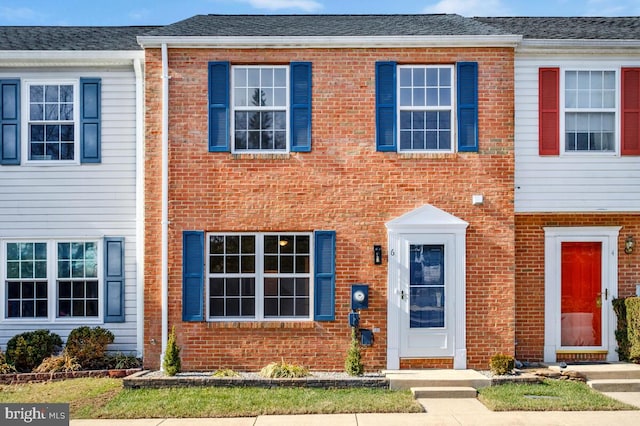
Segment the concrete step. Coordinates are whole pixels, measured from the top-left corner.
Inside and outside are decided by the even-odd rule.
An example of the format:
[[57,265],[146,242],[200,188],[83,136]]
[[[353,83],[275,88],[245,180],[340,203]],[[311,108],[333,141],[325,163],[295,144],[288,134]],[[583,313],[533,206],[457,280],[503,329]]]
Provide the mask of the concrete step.
[[550,369],[559,371],[566,370],[579,372],[589,380],[614,379],[640,379],[640,364],[624,363],[610,363],[608,364],[574,365],[569,365],[563,369],[558,365],[549,366]]
[[384,372],[390,384],[391,389],[403,390],[421,387],[439,387],[443,388],[450,387],[470,387],[476,389],[486,387],[491,385],[491,380],[482,374],[474,370],[426,369],[428,370],[396,370]]
[[602,392],[640,392],[640,379],[599,379],[595,380],[591,380],[587,381],[588,385],[595,390]]
[[424,398],[477,398],[477,390],[472,387],[463,387],[459,386],[457,387],[412,387],[411,391],[415,399]]

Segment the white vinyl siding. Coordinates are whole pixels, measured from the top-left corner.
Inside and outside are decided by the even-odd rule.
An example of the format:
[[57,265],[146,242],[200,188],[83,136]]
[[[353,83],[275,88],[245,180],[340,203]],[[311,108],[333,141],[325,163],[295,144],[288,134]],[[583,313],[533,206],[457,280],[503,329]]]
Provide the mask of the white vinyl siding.
[[[515,209],[516,213],[533,212],[629,212],[640,211],[640,156],[619,156],[620,134],[616,130],[616,154],[591,152],[586,155],[564,153],[558,156],[540,156],[538,145],[538,68],[557,67],[563,70],[615,70],[619,88],[620,67],[640,66],[640,59],[606,56],[601,61],[594,61],[592,56],[576,56],[566,60],[567,55],[529,58],[522,52],[515,62]],[[617,101],[619,109],[620,97],[618,93]],[[559,138],[564,144],[564,134]]]
[[[101,110],[102,127],[101,136],[101,163],[57,165],[27,164],[0,167],[0,240],[93,240],[103,244],[104,236],[125,237],[125,306],[126,322],[91,324],[110,329],[117,337],[109,349],[131,353],[142,349],[137,347],[136,269],[136,82],[132,67],[114,67],[107,69],[92,68],[55,70],[0,70],[0,78],[19,78],[23,80],[61,80],[85,77],[101,78],[102,89]],[[20,324],[0,325],[0,347],[4,348],[8,339],[19,332],[32,330],[44,327],[60,335],[64,339],[73,328],[84,325],[85,319],[53,320],[44,324],[21,320]],[[21,133],[21,143],[26,144],[25,135]],[[21,91],[26,90],[27,85],[21,84]],[[21,120],[27,118],[21,113]]]

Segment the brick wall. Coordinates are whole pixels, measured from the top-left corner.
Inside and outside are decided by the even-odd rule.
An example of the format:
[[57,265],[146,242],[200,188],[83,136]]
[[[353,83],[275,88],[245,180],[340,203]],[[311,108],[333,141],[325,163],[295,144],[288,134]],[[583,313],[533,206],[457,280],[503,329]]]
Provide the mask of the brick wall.
[[[485,368],[490,356],[498,352],[513,353],[515,332],[513,180],[513,50],[508,48],[435,49],[329,49],[283,50],[169,49],[170,98],[169,300],[169,323],[176,328],[185,370],[228,368],[253,371],[281,358],[319,370],[342,370],[350,339],[348,321],[350,283],[370,283],[370,309],[361,313],[361,328],[381,328],[372,347],[362,349],[366,370],[377,370],[386,367],[387,263],[373,265],[373,244],[381,244],[386,258],[386,222],[428,203],[470,223],[467,234],[467,342],[469,367]],[[309,231],[328,228],[337,231],[336,320],[332,322],[284,323],[182,323],[181,318],[181,235],[184,230],[227,231]],[[207,152],[207,62],[226,59],[233,64],[285,64],[295,60],[313,62],[313,152],[270,157]],[[433,64],[472,61],[479,62],[479,153],[401,155],[375,151],[375,61],[392,59],[401,63]],[[160,278],[161,152],[161,58],[159,49],[146,49],[146,182],[145,367],[159,366],[161,330]],[[484,206],[471,206],[471,196],[479,193],[485,196]]]
[[[640,231],[640,215],[606,213],[608,214],[516,214],[516,337],[517,341],[516,352],[517,358],[522,361],[542,361],[544,348],[544,231],[543,227],[600,226],[622,226],[618,241],[618,297],[626,297],[635,294],[635,284],[640,282],[640,271],[638,267],[638,251],[628,255],[624,253],[624,241],[628,235],[638,236]],[[596,361],[600,356],[594,355],[588,358]]]

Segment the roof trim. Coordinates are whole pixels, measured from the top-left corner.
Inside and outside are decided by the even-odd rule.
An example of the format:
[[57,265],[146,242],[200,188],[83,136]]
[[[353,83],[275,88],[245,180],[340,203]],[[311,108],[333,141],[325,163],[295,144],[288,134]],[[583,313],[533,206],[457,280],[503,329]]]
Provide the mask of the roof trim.
[[136,60],[144,60],[144,50],[122,51],[123,50],[106,51],[102,50],[98,51],[62,51],[40,50],[23,50],[19,51],[9,50],[0,50],[0,67],[8,67],[23,66],[27,65],[31,67],[38,66],[44,67],[51,66],[99,66],[130,65]]
[[522,40],[522,36],[516,35],[483,35],[463,36],[440,35],[436,36],[293,36],[248,36],[244,37],[212,36],[137,36],[138,42],[143,48],[159,48],[162,44],[166,44],[170,47],[193,48],[232,48],[239,49],[262,48],[361,48],[382,47],[516,47]]
[[576,52],[583,50],[587,50],[591,51],[600,49],[608,53],[624,51],[628,52],[631,50],[637,51],[640,46],[640,40],[624,40],[620,39],[616,40],[584,39],[524,39],[516,49],[520,53],[534,53],[538,52],[545,53],[552,53],[556,51],[567,53],[567,51]]

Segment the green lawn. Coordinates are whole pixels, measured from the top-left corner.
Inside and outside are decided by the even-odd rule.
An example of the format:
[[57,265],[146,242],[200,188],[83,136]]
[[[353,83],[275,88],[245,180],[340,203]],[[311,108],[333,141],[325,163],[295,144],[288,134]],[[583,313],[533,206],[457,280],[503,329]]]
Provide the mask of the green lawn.
[[581,382],[545,379],[542,384],[515,384],[511,383],[480,389],[478,399],[491,410],[498,411],[592,411],[615,410],[637,410],[637,408],[610,398],[593,390]]
[[228,388],[208,387],[123,390],[121,380],[105,378],[87,378],[45,383],[4,386],[0,387],[0,402],[70,402],[71,418],[127,418],[238,417],[274,414],[390,412],[423,412],[422,408],[413,398],[409,391],[397,391],[357,388],[345,389],[287,388]]

